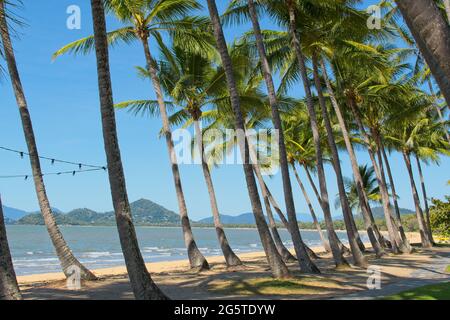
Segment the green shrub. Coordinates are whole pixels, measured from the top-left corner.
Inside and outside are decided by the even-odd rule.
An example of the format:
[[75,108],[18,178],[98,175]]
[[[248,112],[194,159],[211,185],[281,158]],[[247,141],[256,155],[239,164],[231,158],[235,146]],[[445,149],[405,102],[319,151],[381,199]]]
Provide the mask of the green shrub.
[[445,202],[435,199],[432,200],[433,205],[430,209],[430,214],[431,224],[432,228],[435,233],[444,237],[450,237],[450,196],[446,197],[447,202]]

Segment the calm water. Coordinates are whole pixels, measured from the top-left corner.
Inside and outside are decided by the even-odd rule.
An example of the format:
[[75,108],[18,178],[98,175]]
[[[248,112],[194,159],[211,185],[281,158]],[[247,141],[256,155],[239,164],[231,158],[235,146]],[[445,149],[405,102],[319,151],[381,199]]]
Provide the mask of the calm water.
[[[8,226],[7,231],[15,268],[18,275],[22,275],[55,272],[59,272],[60,268],[45,227],[37,226]],[[60,227],[66,240],[77,257],[90,269],[105,268],[124,265],[116,227],[73,227]],[[137,231],[142,253],[146,262],[151,262],[186,259],[186,253],[180,228],[137,227]],[[245,252],[261,251],[262,249],[257,232],[253,229],[226,229],[227,235],[231,245],[237,254]],[[194,228],[194,232],[198,246],[205,256],[221,255],[221,251],[216,239],[215,229],[210,228]],[[317,232],[303,231],[302,235],[307,244],[312,246],[321,244]],[[281,237],[289,248],[292,243],[286,230],[280,230]],[[339,235],[345,243],[345,233],[340,232]]]

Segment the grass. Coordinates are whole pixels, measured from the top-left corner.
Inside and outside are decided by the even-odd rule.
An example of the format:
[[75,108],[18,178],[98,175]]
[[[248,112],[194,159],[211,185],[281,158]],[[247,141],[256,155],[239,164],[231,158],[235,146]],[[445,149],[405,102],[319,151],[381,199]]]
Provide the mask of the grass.
[[[434,285],[430,285],[411,290],[406,291],[401,293],[383,298],[383,300],[450,300],[450,282],[442,283]],[[448,266],[446,270],[450,270],[450,266]]]
[[446,273],[450,273],[450,265],[448,265],[445,270]]
[[233,280],[218,280],[210,282],[208,290],[225,294],[240,295],[288,295],[323,294],[333,290],[333,289],[340,286],[334,281],[329,279],[314,277],[296,277],[284,280],[269,278],[271,277],[264,277],[260,278],[245,279]]

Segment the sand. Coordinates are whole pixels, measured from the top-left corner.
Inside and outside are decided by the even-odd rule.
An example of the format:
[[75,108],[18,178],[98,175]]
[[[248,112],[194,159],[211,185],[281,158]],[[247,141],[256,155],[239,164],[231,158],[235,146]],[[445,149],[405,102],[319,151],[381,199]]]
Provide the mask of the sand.
[[[295,278],[283,282],[275,281],[271,277],[264,254],[260,252],[241,254],[240,257],[245,266],[227,270],[222,256],[207,257],[212,269],[198,273],[190,268],[187,260],[149,263],[147,267],[155,281],[167,295],[174,299],[322,299],[350,293],[361,290],[367,290],[368,270],[356,268],[349,268],[345,270],[335,270],[330,254],[326,254],[321,247],[311,248],[321,256],[316,262],[322,271],[322,275],[306,275],[300,274],[297,263],[288,264]],[[93,282],[84,282],[80,291],[67,290],[64,274],[60,273],[20,276],[18,280],[25,299],[132,299],[133,297],[124,266],[104,269],[92,270],[101,280]],[[374,259],[374,255],[369,255],[369,263],[380,268],[381,272],[381,281],[383,285],[410,277],[413,272],[428,265],[434,257],[444,251],[449,254],[450,248],[435,248],[430,250],[417,249],[417,253],[404,255],[389,255],[380,259]],[[410,233],[408,237],[412,243],[416,243],[420,240],[418,234]]]

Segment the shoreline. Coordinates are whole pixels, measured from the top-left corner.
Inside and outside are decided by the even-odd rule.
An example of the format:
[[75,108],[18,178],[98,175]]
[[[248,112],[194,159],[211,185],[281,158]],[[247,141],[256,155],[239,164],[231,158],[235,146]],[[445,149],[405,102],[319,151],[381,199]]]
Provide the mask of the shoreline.
[[[153,262],[145,263],[150,274],[156,274],[174,272],[189,272],[191,269],[189,265],[189,261],[186,257],[185,259],[174,260]],[[20,285],[32,285],[45,284],[51,282],[64,281],[66,278],[62,272],[57,272],[53,273],[47,273],[16,276]],[[96,269],[91,270],[94,274],[100,278],[106,278],[122,276],[122,277],[127,276],[126,265],[121,265],[113,267]],[[243,260],[258,260],[265,259],[265,255],[264,251],[255,251],[239,254],[239,257]],[[215,256],[207,256],[205,257],[212,266],[226,263],[222,255],[217,255]],[[420,235],[417,233],[406,233],[408,240],[412,243],[420,243]],[[323,246],[309,247],[318,255],[326,253]],[[370,243],[365,243],[366,247],[370,248]]]

